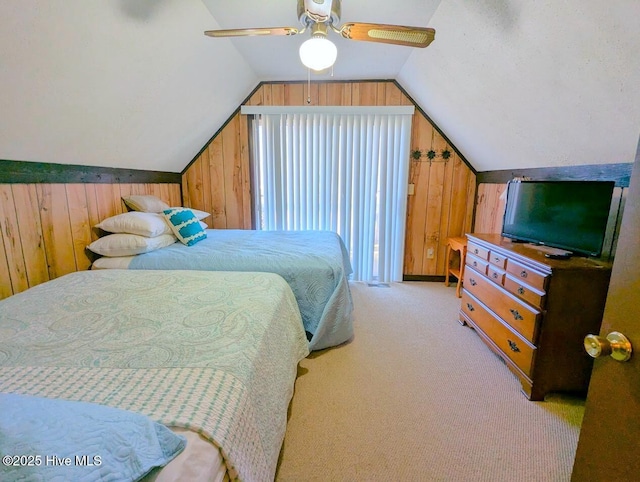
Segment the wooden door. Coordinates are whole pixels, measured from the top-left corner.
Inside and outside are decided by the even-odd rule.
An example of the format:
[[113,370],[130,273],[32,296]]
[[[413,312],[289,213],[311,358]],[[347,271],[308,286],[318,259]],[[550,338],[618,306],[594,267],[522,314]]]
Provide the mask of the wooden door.
[[617,362],[608,356],[595,360],[572,476],[573,482],[606,481],[625,481],[640,480],[640,263],[640,147],[639,143],[624,212],[601,331],[600,335],[605,336],[612,331],[621,332],[629,338],[633,346],[634,353],[628,362]]

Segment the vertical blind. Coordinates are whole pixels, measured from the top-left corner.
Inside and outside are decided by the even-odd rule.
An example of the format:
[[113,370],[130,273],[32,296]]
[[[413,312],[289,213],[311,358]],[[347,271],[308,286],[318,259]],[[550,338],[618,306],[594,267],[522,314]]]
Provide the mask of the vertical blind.
[[406,214],[409,158],[412,110],[402,113],[360,112],[356,113],[306,112],[263,113],[255,116],[252,124],[253,142],[252,165],[255,225],[260,230],[333,230],[341,236],[350,254],[354,280],[386,282],[401,281],[402,275]]

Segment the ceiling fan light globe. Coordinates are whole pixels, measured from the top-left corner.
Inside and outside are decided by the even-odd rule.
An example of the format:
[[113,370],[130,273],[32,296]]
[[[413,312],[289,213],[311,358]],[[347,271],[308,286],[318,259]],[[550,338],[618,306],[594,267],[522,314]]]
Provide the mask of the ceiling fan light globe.
[[314,37],[305,41],[300,47],[299,52],[302,63],[307,67],[315,71],[321,71],[330,67],[335,63],[337,56],[337,48],[331,41],[323,37]]

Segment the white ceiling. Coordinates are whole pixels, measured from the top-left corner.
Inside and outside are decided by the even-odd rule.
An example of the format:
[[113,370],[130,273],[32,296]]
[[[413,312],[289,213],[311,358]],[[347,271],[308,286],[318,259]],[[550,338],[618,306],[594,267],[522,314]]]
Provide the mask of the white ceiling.
[[[307,72],[300,63],[297,49],[307,36],[216,39],[203,36],[204,29],[298,25],[295,0],[25,0],[0,3],[0,159],[132,168],[180,172],[260,81],[307,79]],[[478,171],[535,167],[632,162],[640,133],[640,2],[636,0],[542,0],[534,2],[527,0],[343,0],[342,21],[372,22],[435,27],[436,39],[426,50],[347,40],[332,36],[339,49],[333,80],[395,79],[429,115]],[[312,79],[330,80],[330,75],[312,75]]]
[[[329,31],[329,37],[338,47],[338,57],[331,76],[329,72],[321,74],[312,73],[313,80],[395,79],[414,48],[394,45],[347,40]],[[241,37],[230,40],[261,80],[307,80],[308,72],[299,59],[298,48],[310,36],[308,31],[299,35],[288,37],[275,36],[269,37]],[[222,28],[290,27],[299,28],[303,27],[297,16],[297,0],[272,0],[232,2],[228,0],[202,0]],[[428,27],[430,20],[441,0],[398,0],[394,2],[382,0],[342,0],[341,23],[348,22],[380,23]],[[213,43],[221,40],[211,39]]]

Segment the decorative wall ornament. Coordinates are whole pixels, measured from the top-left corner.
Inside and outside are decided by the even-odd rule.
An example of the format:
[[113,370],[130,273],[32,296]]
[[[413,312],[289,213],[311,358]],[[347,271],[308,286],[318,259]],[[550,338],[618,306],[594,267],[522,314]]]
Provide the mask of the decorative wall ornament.
[[[428,160],[429,163],[436,162],[444,162],[446,163],[451,156],[451,152],[447,149],[442,150],[439,155],[434,149],[424,150],[424,154]],[[411,151],[411,157],[413,161],[418,161],[422,158],[423,152],[417,149]],[[442,160],[436,160],[439,156]]]

